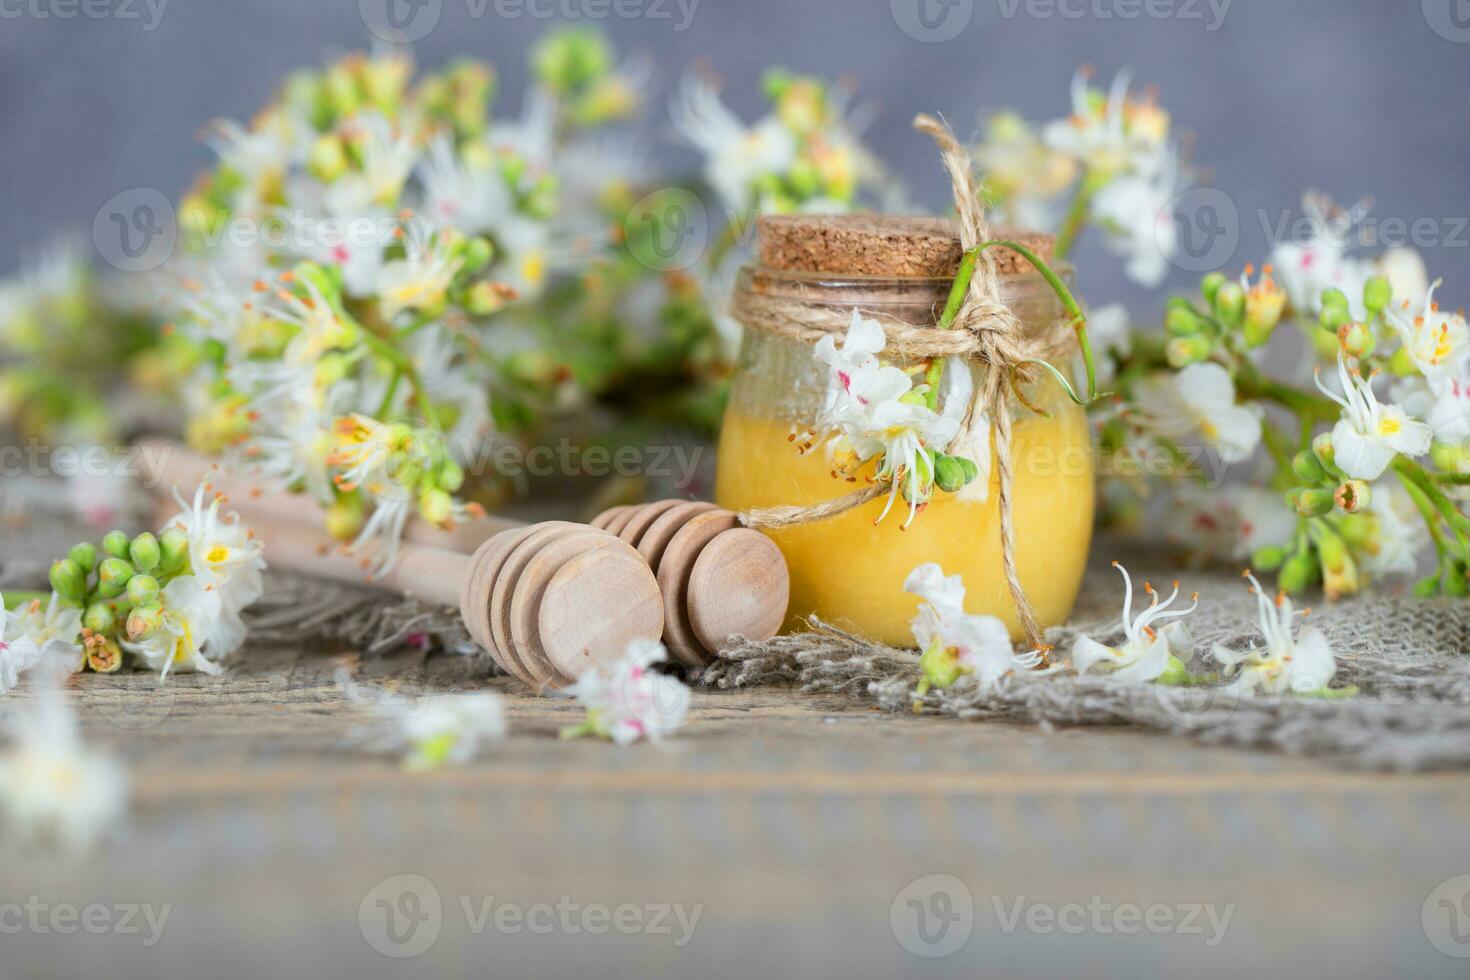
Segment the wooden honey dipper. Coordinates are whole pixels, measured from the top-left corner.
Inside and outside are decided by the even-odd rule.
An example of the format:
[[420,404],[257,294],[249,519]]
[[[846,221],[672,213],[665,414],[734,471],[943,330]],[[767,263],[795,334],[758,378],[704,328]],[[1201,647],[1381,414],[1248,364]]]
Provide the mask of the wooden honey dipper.
[[757,641],[776,636],[785,618],[789,599],[789,570],[781,552],[765,534],[742,526],[736,514],[705,502],[667,500],[654,503],[613,508],[599,515],[591,525],[617,535],[620,540],[634,547],[656,574],[664,605],[664,643],[681,662],[694,667],[705,665],[730,638],[738,636]]
[[[586,526],[558,520],[532,525],[491,517],[452,533],[412,524],[389,572],[368,581],[361,563],[321,529],[321,510],[302,496],[259,492],[259,482],[247,476],[222,476],[204,459],[177,446],[155,445],[146,458],[159,461],[145,474],[156,487],[193,484],[206,475],[265,543],[270,564],[346,582],[364,584],[459,608],[468,630],[502,669],[536,689],[569,685],[601,657],[618,657],[632,640],[660,638],[683,664],[700,667],[732,636],[763,640],[778,633],[789,599],[789,573],[778,548],[762,533],[741,527],[736,516],[709,503],[675,500],[611,509]],[[171,501],[160,500],[161,521],[177,511]]]

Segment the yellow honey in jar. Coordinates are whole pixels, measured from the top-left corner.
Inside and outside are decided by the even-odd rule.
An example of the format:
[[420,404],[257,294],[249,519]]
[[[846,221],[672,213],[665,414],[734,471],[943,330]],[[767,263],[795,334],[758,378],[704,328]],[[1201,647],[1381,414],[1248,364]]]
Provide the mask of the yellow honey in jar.
[[[999,616],[1017,639],[1023,634],[1002,568],[997,470],[992,451],[988,493],[973,485],[958,495],[937,491],[910,523],[908,503],[900,498],[880,523],[887,500],[881,498],[834,518],[769,532],[788,560],[792,583],[787,629],[797,629],[810,614],[871,639],[897,646],[912,646],[910,623],[921,601],[903,588],[914,567],[937,561],[946,573],[963,575],[968,613]],[[828,382],[825,367],[814,362],[811,347],[789,337],[747,330],[720,439],[716,487],[717,503],[735,511],[781,506],[806,506],[847,496],[871,473],[837,474],[820,442],[803,452],[802,446],[822,406]],[[1069,400],[1053,379],[1043,377],[1026,389],[1026,404],[1012,402],[1013,517],[1019,578],[1044,628],[1066,620],[1079,590],[1090,547],[1094,510],[1094,484],[1090,432],[1084,411]],[[825,302],[928,323],[951,282],[941,277],[901,278],[783,270],[762,266],[744,271],[738,289],[799,294],[806,303]],[[1052,294],[1039,277],[1019,275],[1004,282],[1007,301],[1026,323],[1048,324],[1056,317]]]

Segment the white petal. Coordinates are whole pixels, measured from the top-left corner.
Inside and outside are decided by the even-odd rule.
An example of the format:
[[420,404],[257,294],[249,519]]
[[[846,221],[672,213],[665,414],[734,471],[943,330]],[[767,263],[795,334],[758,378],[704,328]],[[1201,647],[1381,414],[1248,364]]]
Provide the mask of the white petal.
[[1332,438],[1336,464],[1351,478],[1372,481],[1378,479],[1392,461],[1396,453],[1392,446],[1381,440],[1360,434],[1348,421],[1342,420],[1335,426]]
[[1071,657],[1073,668],[1080,674],[1087,674],[1093,666],[1105,662],[1110,663],[1117,659],[1114,651],[1089,637],[1084,635],[1078,637],[1074,645]]
[[1290,670],[1290,679],[1293,690],[1305,693],[1319,690],[1330,683],[1336,672],[1336,663],[1333,651],[1325,636],[1317,628],[1308,628],[1297,638]]

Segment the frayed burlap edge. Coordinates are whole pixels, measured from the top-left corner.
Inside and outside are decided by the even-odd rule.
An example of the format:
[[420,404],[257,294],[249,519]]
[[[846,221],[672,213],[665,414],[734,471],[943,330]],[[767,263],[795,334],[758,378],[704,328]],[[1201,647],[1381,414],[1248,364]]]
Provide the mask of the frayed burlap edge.
[[[1044,675],[1017,671],[988,693],[969,678],[915,700],[920,673],[918,652],[881,646],[820,620],[809,620],[810,632],[733,645],[700,678],[706,685],[729,688],[776,684],[792,686],[807,694],[842,695],[894,714],[915,711],[966,720],[996,720],[1054,726],[1135,726],[1216,744],[1336,757],[1341,763],[1368,768],[1411,771],[1470,766],[1470,608],[1463,603],[1377,597],[1343,603],[1313,617],[1338,652],[1339,670],[1334,686],[1358,688],[1357,696],[1336,702],[1290,696],[1230,697],[1219,687],[1180,688],[1130,684],[1062,672]],[[1253,600],[1234,578],[1215,574],[1207,577],[1234,586],[1234,593],[1211,590],[1220,599],[1189,622],[1196,644],[1195,671],[1212,670],[1208,653],[1217,642],[1236,649],[1255,643]],[[1097,617],[1048,633],[1048,639],[1064,652],[1084,633],[1107,643],[1122,639],[1117,617]]]

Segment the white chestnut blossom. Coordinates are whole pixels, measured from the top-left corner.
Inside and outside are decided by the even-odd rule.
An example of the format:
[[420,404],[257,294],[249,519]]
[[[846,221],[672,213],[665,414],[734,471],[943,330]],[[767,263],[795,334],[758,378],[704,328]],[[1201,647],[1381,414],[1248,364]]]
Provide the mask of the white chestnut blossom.
[[1080,159],[1092,173],[1107,175],[1129,170],[1151,175],[1158,170],[1161,158],[1168,152],[1169,117],[1152,100],[1137,100],[1130,97],[1131,72],[1119,71],[1105,97],[1090,86],[1091,72],[1084,68],[1074,75],[1071,85],[1071,116],[1051,123],[1043,129],[1043,140],[1050,147]]
[[1372,485],[1369,504],[1365,515],[1372,521],[1372,533],[1367,542],[1355,550],[1363,568],[1373,574],[1383,576],[1413,575],[1417,569],[1419,556],[1431,543],[1429,533],[1413,500],[1397,480],[1386,479]]
[[1441,395],[1462,377],[1470,356],[1470,327],[1462,314],[1442,312],[1433,297],[1442,281],[1436,281],[1428,290],[1422,302],[1407,298],[1390,304],[1387,318],[1401,340],[1404,350],[1435,394]]
[[[905,582],[905,591],[925,599],[911,625],[912,633],[926,661],[941,655],[944,664],[939,673],[947,668],[956,675],[972,675],[982,691],[992,691],[1006,674],[1018,667],[1034,667],[1038,661],[1035,657],[1016,657],[1006,626],[997,617],[968,615],[964,610],[965,588],[960,575],[946,577],[938,563],[927,563],[914,569]],[[936,675],[935,667],[926,662],[926,678],[932,682],[948,680]]]
[[1111,181],[1096,194],[1092,204],[1092,216],[1107,234],[1105,243],[1111,252],[1125,260],[1125,272],[1131,280],[1148,288],[1158,287],[1165,279],[1179,246],[1178,231],[1173,212],[1173,202],[1182,187],[1177,155],[1168,149],[1154,171],[1121,176]]
[[1322,383],[1319,370],[1316,380],[1318,389],[1343,408],[1343,416],[1333,429],[1332,442],[1336,464],[1351,478],[1369,481],[1378,480],[1397,454],[1416,457],[1428,452],[1432,438],[1431,426],[1413,418],[1398,404],[1379,402],[1373,390],[1372,378],[1363,379],[1357,371],[1349,369],[1345,355],[1338,353],[1338,374],[1344,394],[1338,395]]
[[204,588],[214,591],[219,596],[220,610],[218,621],[205,631],[202,642],[208,642],[213,657],[220,658],[235,652],[244,642],[246,629],[240,614],[264,593],[263,572],[266,566],[261,544],[235,513],[221,516],[220,507],[226,501],[222,494],[210,493],[207,481],[198,487],[190,504],[174,493],[182,509],[161,529],[179,528],[188,535],[189,571]]
[[1234,383],[1228,371],[1217,363],[1205,362],[1190,365],[1175,374],[1162,374],[1146,380],[1137,387],[1134,404],[1128,411],[1128,418],[1151,434],[1176,441],[1197,437],[1218,453],[1222,461],[1228,464],[1245,461],[1254,453],[1261,439],[1261,417],[1255,406],[1237,405]]
[[848,471],[877,458],[876,480],[891,483],[888,501],[878,520],[886,518],[901,492],[910,503],[909,523],[933,486],[932,452],[945,450],[959,434],[960,422],[955,414],[964,404],[952,399],[949,412],[941,414],[928,407],[909,375],[896,367],[881,364],[876,355],[884,348],[882,326],[855,313],[841,350],[830,337],[821,338],[813,357],[830,367],[831,382],[818,425],[837,434],[828,444],[835,464]]
[[1179,583],[1175,582],[1170,597],[1162,600],[1150,584],[1145,583],[1144,589],[1151,599],[1150,605],[1134,617],[1132,608],[1133,586],[1127,569],[1114,560],[1113,566],[1119,570],[1125,580],[1125,593],[1121,621],[1124,639],[1118,647],[1107,646],[1085,635],[1079,636],[1072,651],[1072,667],[1079,674],[1099,674],[1130,683],[1146,683],[1158,681],[1171,669],[1183,672],[1185,659],[1192,653],[1193,643],[1182,623],[1175,621],[1161,627],[1157,625],[1166,620],[1178,620],[1194,612],[1198,605],[1198,594],[1193,594],[1191,606],[1173,608],[1180,594]]
[[1261,632],[1265,641],[1265,648],[1235,651],[1218,644],[1214,649],[1214,657],[1222,666],[1234,672],[1234,679],[1224,688],[1228,693],[1239,695],[1266,694],[1277,695],[1289,693],[1308,696],[1326,694],[1336,671],[1335,655],[1325,636],[1313,626],[1303,630],[1299,636],[1293,636],[1295,613],[1290,598],[1283,592],[1270,599],[1255,576],[1247,571],[1246,575],[1257,598]]
[[114,828],[125,812],[127,789],[125,774],[116,762],[87,748],[74,712],[53,680],[40,686],[32,698],[14,708],[9,718],[10,747],[0,757],[0,809],[4,814],[9,835],[28,844],[53,847],[73,854],[85,851]]
[[724,206],[734,212],[742,212],[755,204],[757,183],[761,175],[786,173],[796,161],[799,150],[795,134],[774,114],[749,128],[723,104],[716,89],[707,79],[687,75],[682,81],[671,110],[674,129],[683,141],[701,152],[706,159],[704,175]]
[[219,590],[206,585],[196,576],[187,575],[173,579],[162,590],[160,600],[162,608],[161,625],[148,637],[138,640],[122,639],[121,648],[138,656],[151,668],[159,671],[160,679],[165,679],[170,672],[199,672],[216,676],[224,670],[212,657],[218,658],[234,651],[227,649],[215,649],[216,644],[232,642],[243,638],[223,620],[224,611]]
[[690,700],[690,690],[676,678],[651,670],[652,665],[668,659],[665,648],[656,641],[641,640],[630,643],[623,656],[610,665],[599,666],[582,674],[573,686],[562,692],[573,697],[586,708],[587,716],[584,724],[564,730],[563,737],[591,735],[625,746],[642,738],[656,742],[685,724]]
[[488,745],[502,741],[508,733],[503,698],[492,692],[432,696],[421,699],[408,699],[384,693],[373,703],[374,712],[390,727],[375,743],[378,748],[402,755],[406,769],[417,771],[467,764],[483,753]]
[[1277,277],[1288,295],[1293,311],[1299,315],[1315,316],[1322,311],[1321,294],[1329,288],[1338,288],[1347,296],[1353,317],[1364,318],[1363,287],[1375,271],[1372,262],[1348,256],[1353,231],[1367,217],[1367,206],[1361,203],[1345,211],[1334,206],[1331,200],[1317,192],[1309,192],[1303,196],[1303,210],[1309,225],[1308,232],[1302,239],[1279,243],[1273,250],[1271,261]]
[[12,611],[5,611],[3,596],[0,596],[0,695],[16,686],[19,674],[41,667],[65,674],[81,671],[86,653],[78,640],[82,627],[81,611],[66,604],[53,592],[46,602],[36,599]]

